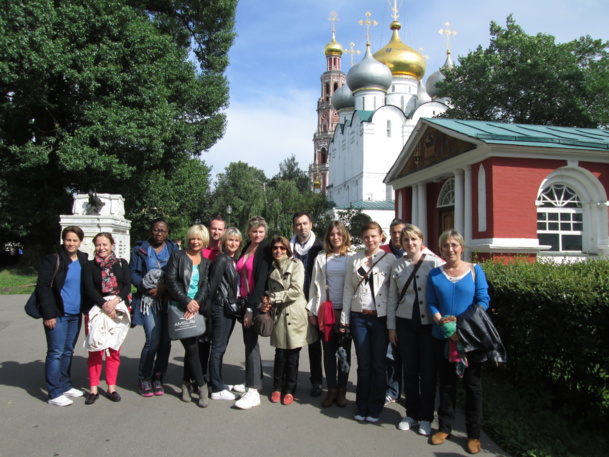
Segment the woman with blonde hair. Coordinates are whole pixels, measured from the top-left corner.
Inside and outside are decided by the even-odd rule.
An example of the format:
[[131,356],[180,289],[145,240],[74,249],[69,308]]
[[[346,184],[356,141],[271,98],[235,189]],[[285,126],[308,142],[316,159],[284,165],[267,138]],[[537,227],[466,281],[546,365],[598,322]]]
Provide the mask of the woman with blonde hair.
[[[208,275],[211,262],[202,256],[201,252],[209,242],[209,233],[205,226],[199,224],[191,226],[186,235],[186,249],[173,252],[168,262],[166,275],[167,289],[171,298],[168,306],[175,306],[184,312],[184,319],[190,319],[199,314],[206,314],[204,307],[208,291]],[[198,406],[204,408],[208,406],[208,388],[205,377],[206,367],[201,366],[200,352],[204,350],[205,343],[200,341],[200,337],[191,337],[180,340],[185,349],[184,370],[182,388],[182,401],[191,402],[191,379],[195,379],[198,386]]]
[[399,430],[409,430],[418,425],[418,433],[427,436],[431,434],[431,424],[434,414],[436,383],[436,370],[431,333],[434,320],[427,309],[427,278],[431,270],[441,265],[443,261],[434,254],[423,252],[423,232],[417,227],[408,223],[401,231],[401,242],[405,255],[397,260],[392,268],[387,309],[387,326],[389,339],[393,345],[397,345],[402,356],[404,387],[407,414],[398,425]]
[[381,250],[382,229],[377,222],[368,222],[362,226],[361,236],[366,249],[348,258],[343,297],[343,306],[341,314],[341,323],[350,327],[358,361],[356,396],[356,412],[354,419],[360,421],[377,422],[384,406],[386,386],[386,365],[385,358],[388,342],[386,322],[385,321],[390,274],[395,257]]
[[236,310],[240,309],[238,296],[239,290],[239,275],[236,269],[236,261],[239,250],[242,244],[242,234],[236,227],[229,227],[220,240],[222,252],[218,254],[211,266],[210,273],[210,281],[209,298],[211,302],[212,330],[211,352],[209,365],[211,393],[212,400],[235,400],[239,397],[230,391],[233,386],[226,385],[222,376],[222,369],[223,357],[228,345],[229,338],[234,328],[237,317],[242,317],[229,312],[229,306],[233,305]]
[[[343,408],[347,404],[346,395],[349,371],[340,369],[336,354],[339,347],[340,334],[339,330],[340,316],[343,305],[343,292],[348,258],[355,253],[351,250],[351,241],[349,233],[342,221],[332,221],[327,227],[324,237],[324,251],[318,254],[315,260],[307,307],[310,313],[317,319],[321,310],[319,305],[330,300],[335,313],[335,323],[327,338],[322,336],[322,343],[324,367],[328,390],[326,398],[322,402],[322,407],[329,407],[335,404]],[[347,338],[346,351],[348,364],[350,365],[351,347],[351,340]]]
[[240,297],[245,299],[246,309],[243,319],[243,337],[245,348],[245,384],[235,386],[235,391],[246,392],[234,405],[240,409],[249,409],[260,404],[259,390],[262,386],[262,375],[260,350],[258,342],[258,335],[253,326],[253,316],[258,313],[266,285],[272,259],[269,246],[265,239],[267,232],[267,224],[264,218],[257,216],[250,219],[247,232],[250,241],[244,248],[236,265],[236,269],[240,276],[239,287]]

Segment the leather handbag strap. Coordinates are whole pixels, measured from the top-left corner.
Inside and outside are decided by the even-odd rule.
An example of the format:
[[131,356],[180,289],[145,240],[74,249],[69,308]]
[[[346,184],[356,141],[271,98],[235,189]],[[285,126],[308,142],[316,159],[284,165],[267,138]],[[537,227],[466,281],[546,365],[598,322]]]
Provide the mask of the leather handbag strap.
[[413,270],[410,275],[401,291],[399,298],[398,303],[400,303],[404,296],[409,286],[421,265],[426,256],[425,252],[416,264]]
[[357,285],[354,291],[354,292],[357,291],[357,290],[362,283],[368,276],[373,269],[388,253],[386,251],[385,254],[376,261],[367,272],[363,275],[361,279]]

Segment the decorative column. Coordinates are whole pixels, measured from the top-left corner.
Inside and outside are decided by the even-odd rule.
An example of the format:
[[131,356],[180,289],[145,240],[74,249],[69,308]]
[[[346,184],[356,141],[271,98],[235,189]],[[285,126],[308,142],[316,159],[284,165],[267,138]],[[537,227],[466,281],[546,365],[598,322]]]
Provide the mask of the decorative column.
[[411,216],[410,221],[406,221],[418,226],[418,221],[416,220],[418,217],[418,189],[416,185],[412,187],[411,210]]
[[454,208],[454,222],[455,228],[459,233],[464,234],[464,173],[462,169],[457,169],[454,173],[455,177],[454,196],[455,205]]
[[[464,230],[463,235],[465,240],[466,246],[470,246],[472,239],[472,219],[473,215],[472,208],[472,183],[471,166],[465,166],[464,181]],[[471,251],[469,247],[466,247],[464,259],[470,259]]]
[[418,183],[417,186],[418,210],[417,213],[417,222],[416,224],[421,230],[424,235],[427,236],[427,214],[426,183]]

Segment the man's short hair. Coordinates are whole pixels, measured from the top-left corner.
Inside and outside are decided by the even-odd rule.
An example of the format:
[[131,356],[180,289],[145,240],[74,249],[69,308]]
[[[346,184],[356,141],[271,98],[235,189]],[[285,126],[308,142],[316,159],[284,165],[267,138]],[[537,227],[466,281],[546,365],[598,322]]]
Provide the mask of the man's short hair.
[[397,218],[395,219],[393,219],[390,224],[390,229],[398,225],[406,225],[407,223],[401,219]]
[[312,221],[312,220],[310,216],[307,212],[298,212],[294,214],[293,219],[293,226],[295,223],[296,219],[301,218],[299,217],[306,216],[309,220],[311,223]]
[[227,228],[227,224],[225,220],[220,216],[214,216],[210,221],[209,226],[211,229],[211,223],[214,221],[220,221],[224,223],[225,228]]

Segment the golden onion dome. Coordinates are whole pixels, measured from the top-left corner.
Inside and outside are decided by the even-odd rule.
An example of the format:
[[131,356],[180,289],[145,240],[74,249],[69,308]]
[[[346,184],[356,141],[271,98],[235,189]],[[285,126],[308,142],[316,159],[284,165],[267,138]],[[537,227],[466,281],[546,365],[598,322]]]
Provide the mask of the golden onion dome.
[[324,49],[324,52],[326,56],[341,56],[343,53],[343,49],[342,45],[337,42],[335,38],[335,34],[333,31],[332,35],[332,39],[331,42],[326,45]]
[[321,182],[318,177],[314,182],[313,185],[314,189],[321,189]]
[[397,31],[402,27],[399,22],[393,21],[390,27],[393,32],[391,40],[385,47],[374,53],[374,58],[389,67],[393,76],[412,76],[419,80],[424,77],[426,69],[426,61],[422,54],[402,42]]

